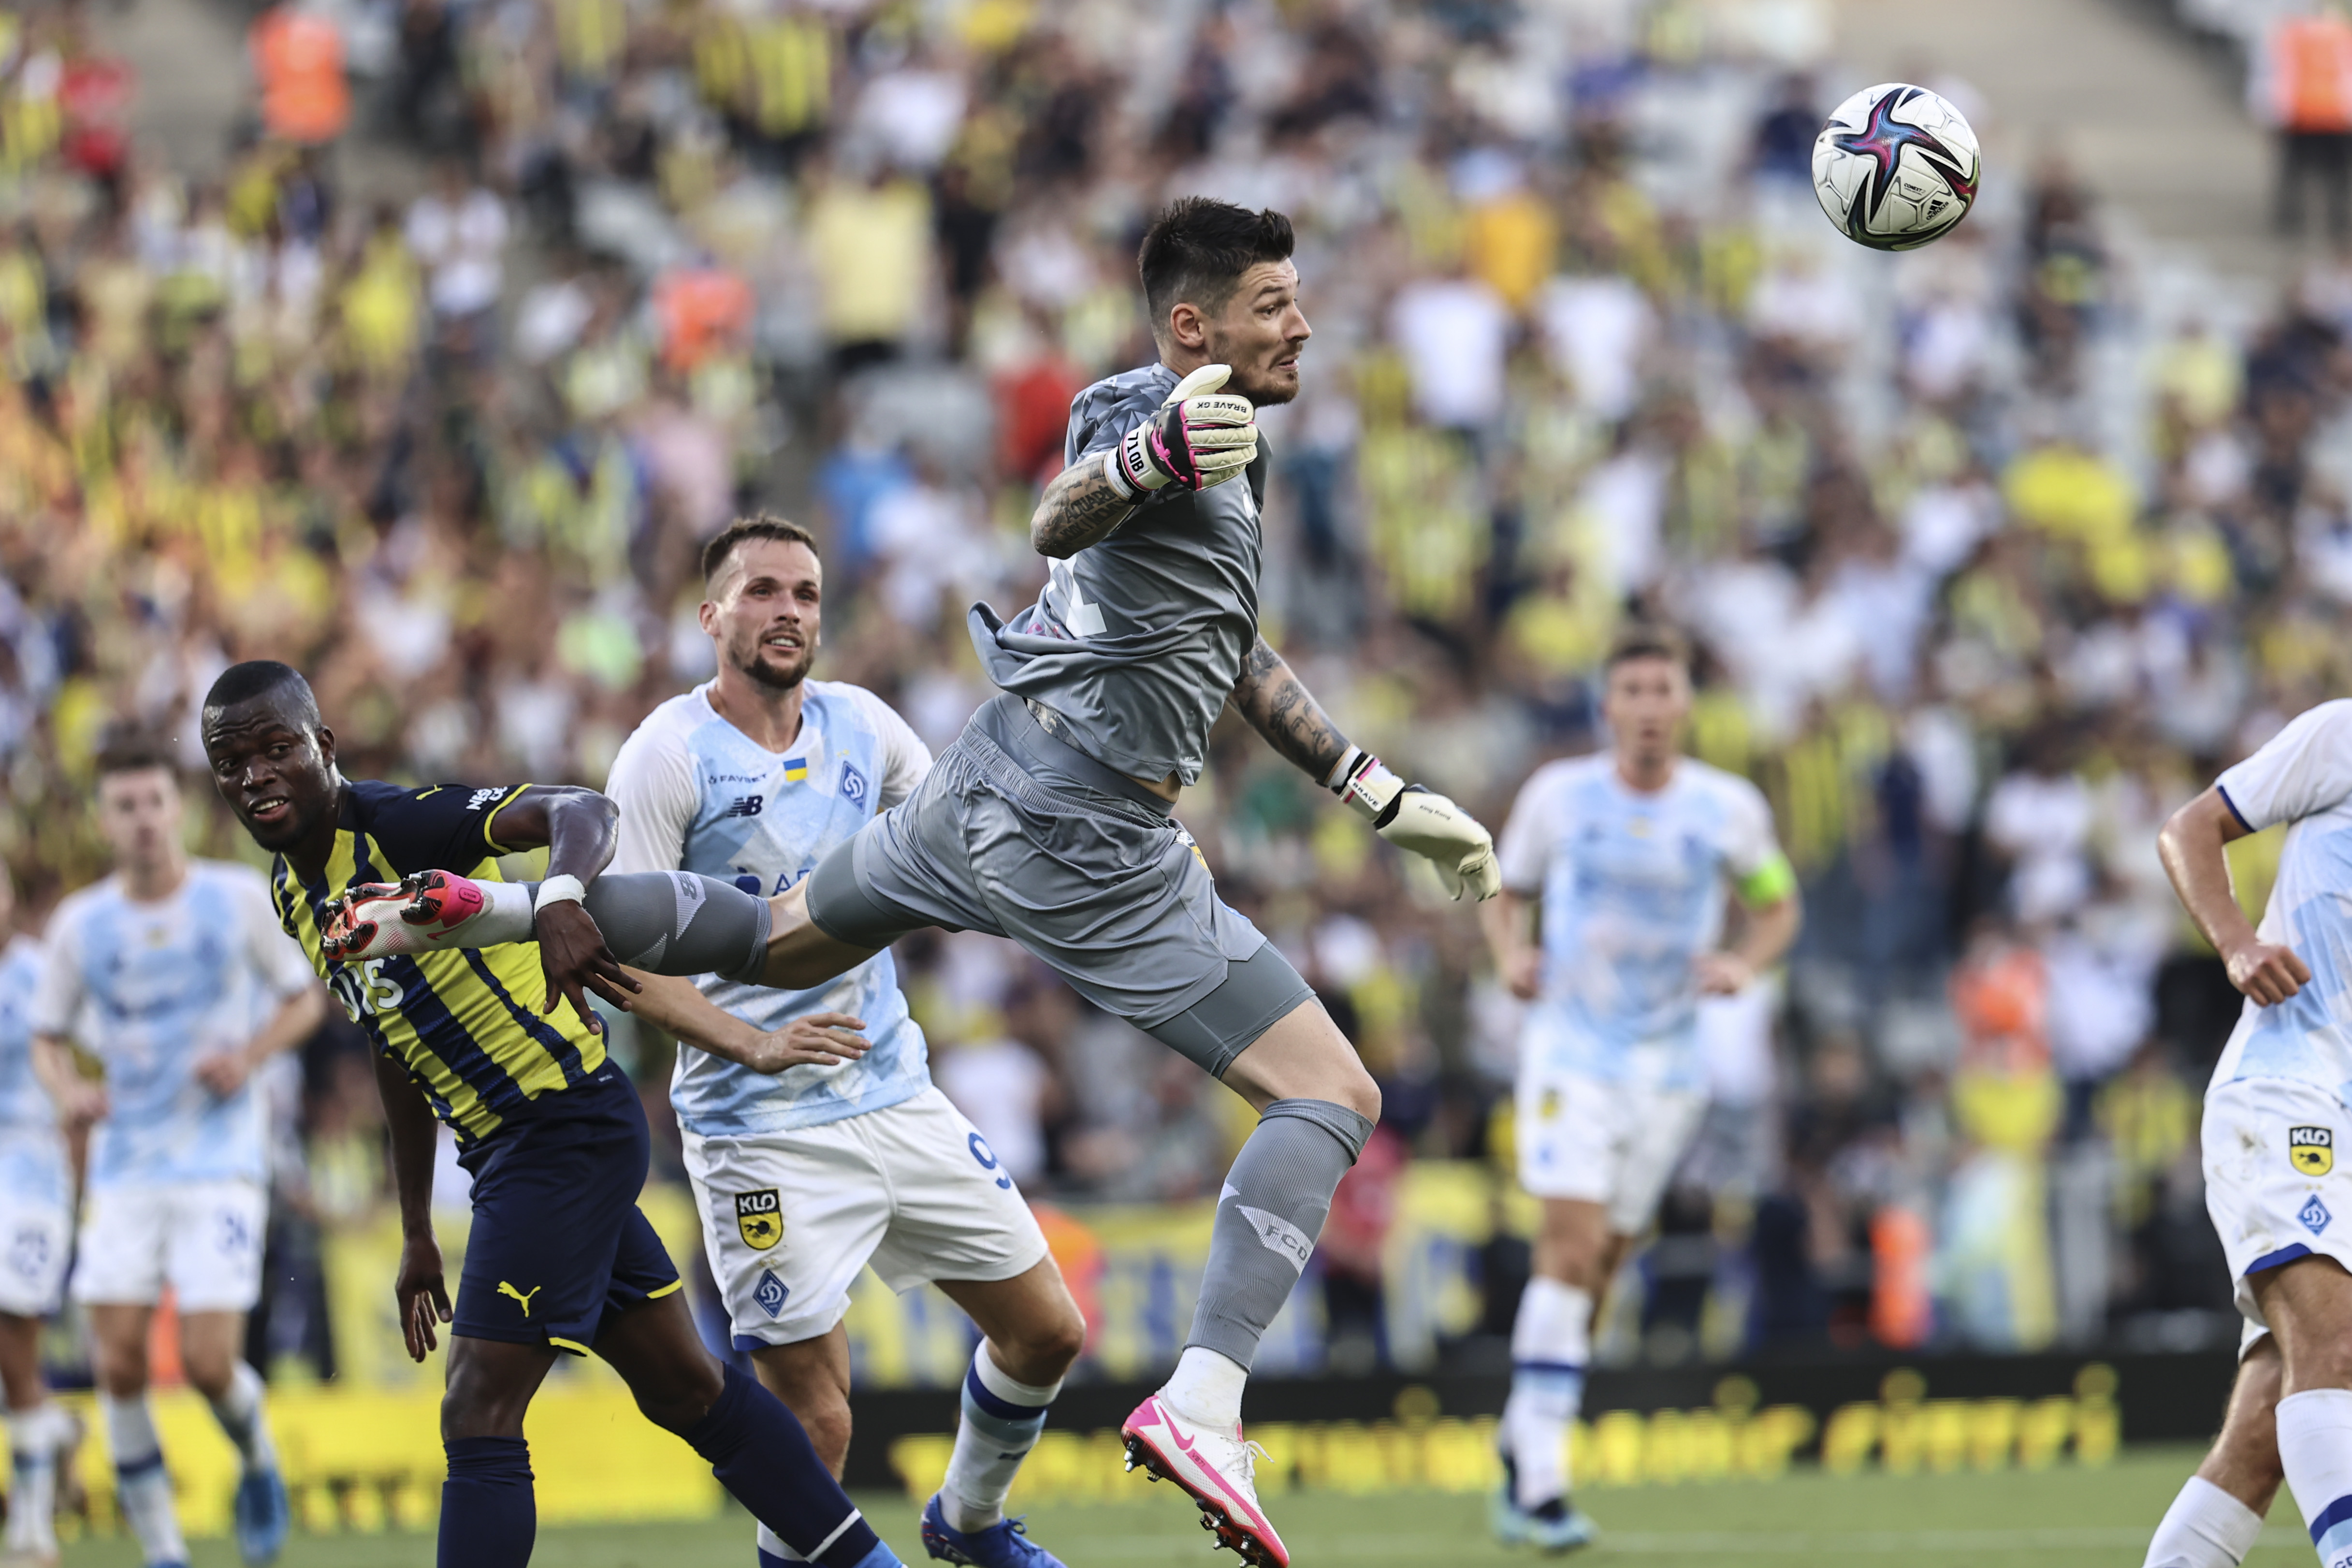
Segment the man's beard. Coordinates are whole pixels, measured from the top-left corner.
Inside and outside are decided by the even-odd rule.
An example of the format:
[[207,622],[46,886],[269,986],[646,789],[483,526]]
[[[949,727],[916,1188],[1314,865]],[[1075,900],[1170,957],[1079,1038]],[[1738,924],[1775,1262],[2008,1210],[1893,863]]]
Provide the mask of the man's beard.
[[751,680],[772,690],[787,692],[803,683],[813,663],[814,647],[805,645],[799,659],[787,668],[779,667],[765,657],[760,644],[755,643],[746,658],[736,660],[737,668]]
[[1213,363],[1223,363],[1234,367],[1234,376],[1223,391],[1238,394],[1258,406],[1276,406],[1294,400],[1301,388],[1297,380],[1286,386],[1260,381],[1255,373],[1245,372],[1233,355],[1223,353],[1213,342],[1207,346]]

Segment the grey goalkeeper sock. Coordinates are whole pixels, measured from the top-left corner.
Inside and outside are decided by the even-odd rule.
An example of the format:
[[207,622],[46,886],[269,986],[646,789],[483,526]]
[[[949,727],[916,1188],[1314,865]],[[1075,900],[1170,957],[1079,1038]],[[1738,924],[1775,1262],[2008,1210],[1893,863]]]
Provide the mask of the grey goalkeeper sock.
[[[724,881],[693,873],[667,871],[601,875],[590,883],[583,903],[613,952],[625,965],[662,975],[694,975],[715,973],[726,979],[756,984],[763,969],[772,918],[768,901]],[[538,884],[525,884],[535,900]]]
[[1270,1103],[1229,1172],[1215,1218],[1208,1260],[1188,1345],[1204,1347],[1249,1368],[1264,1333],[1295,1288],[1325,1222],[1336,1186],[1360,1152],[1374,1126],[1366,1117],[1335,1102],[1288,1098]]

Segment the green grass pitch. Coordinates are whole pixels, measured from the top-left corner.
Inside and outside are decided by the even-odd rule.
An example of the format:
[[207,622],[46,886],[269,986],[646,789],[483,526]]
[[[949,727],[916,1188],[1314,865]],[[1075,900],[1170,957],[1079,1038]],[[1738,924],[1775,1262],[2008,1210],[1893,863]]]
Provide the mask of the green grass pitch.
[[[1620,1563],[1651,1568],[1708,1568],[1817,1560],[1831,1568],[2138,1568],[2149,1532],[2198,1457],[2192,1449],[2137,1449],[2106,1468],[1937,1476],[1833,1478],[1808,1471],[1772,1480],[1593,1491],[1586,1503],[1605,1529],[1602,1542],[1575,1558],[1580,1567]],[[1289,1494],[1269,1503],[1299,1568],[1541,1563],[1534,1552],[1504,1551],[1487,1540],[1483,1500],[1427,1492],[1354,1497]],[[1034,1535],[1074,1568],[1213,1568],[1237,1560],[1213,1551],[1181,1495],[1163,1485],[1150,1502],[1041,1508],[1028,1515]],[[751,1568],[751,1526],[741,1515],[706,1523],[542,1530],[534,1561],[560,1568]],[[434,1545],[427,1535],[297,1537],[281,1560],[285,1568],[430,1568]],[[2283,1493],[2249,1565],[2271,1568],[2315,1561],[2290,1498]],[[860,1498],[882,1533],[910,1564],[924,1564],[914,1511],[899,1498]],[[68,1548],[66,1568],[134,1568],[139,1558],[126,1542]],[[225,1542],[198,1542],[192,1568],[232,1568],[236,1554]]]

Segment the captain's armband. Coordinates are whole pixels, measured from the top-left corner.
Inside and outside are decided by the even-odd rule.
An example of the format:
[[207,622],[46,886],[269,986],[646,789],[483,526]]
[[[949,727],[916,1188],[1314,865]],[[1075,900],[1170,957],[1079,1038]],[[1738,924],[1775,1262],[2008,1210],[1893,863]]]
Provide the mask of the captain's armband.
[[1786,899],[1797,890],[1797,879],[1792,867],[1784,853],[1775,850],[1760,866],[1735,882],[1735,890],[1743,903],[1751,908],[1769,906]]

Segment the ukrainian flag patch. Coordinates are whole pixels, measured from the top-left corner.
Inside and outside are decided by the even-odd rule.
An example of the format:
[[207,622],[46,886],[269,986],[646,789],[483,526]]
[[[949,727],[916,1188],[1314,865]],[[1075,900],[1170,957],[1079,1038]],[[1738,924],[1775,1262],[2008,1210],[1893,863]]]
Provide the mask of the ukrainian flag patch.
[[807,778],[809,770],[807,762],[804,758],[785,759],[783,766],[786,782],[796,783],[803,782]]

